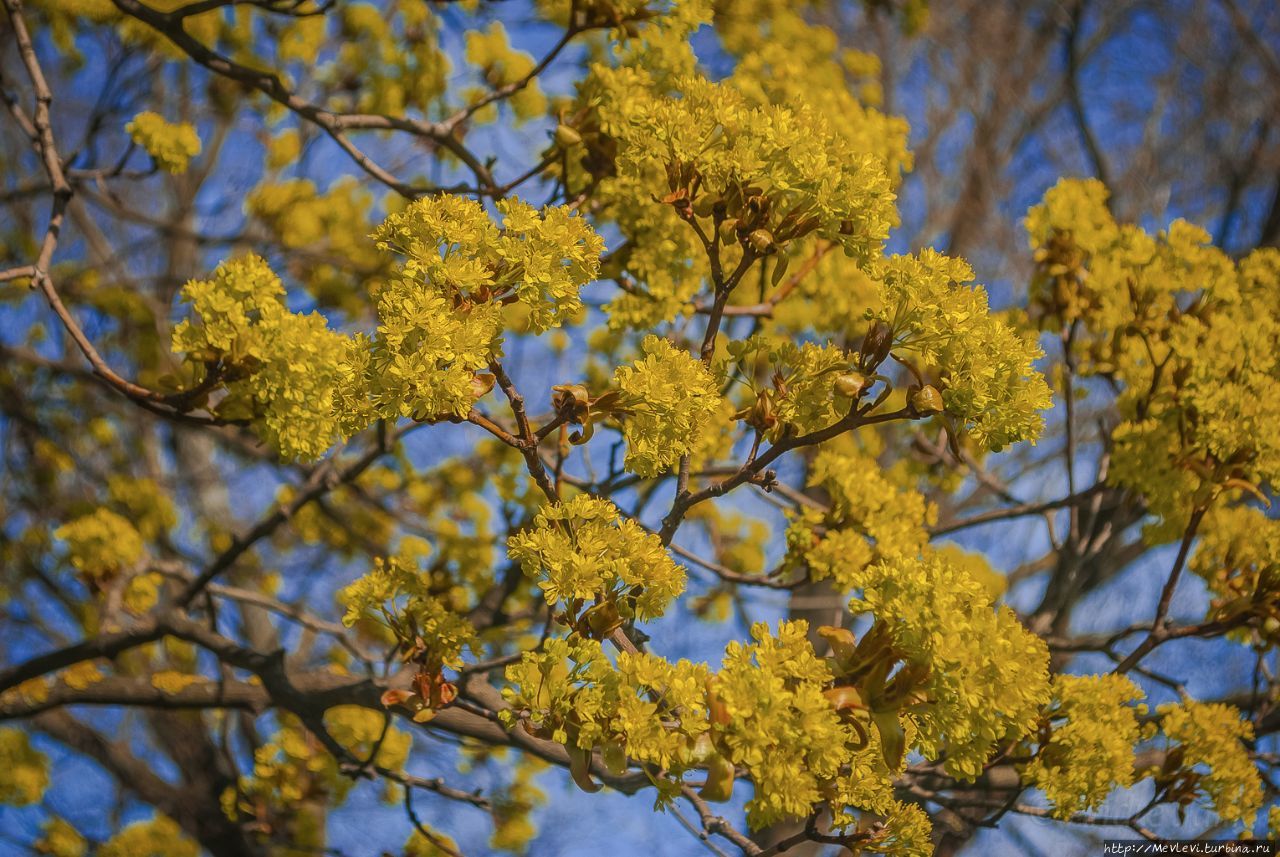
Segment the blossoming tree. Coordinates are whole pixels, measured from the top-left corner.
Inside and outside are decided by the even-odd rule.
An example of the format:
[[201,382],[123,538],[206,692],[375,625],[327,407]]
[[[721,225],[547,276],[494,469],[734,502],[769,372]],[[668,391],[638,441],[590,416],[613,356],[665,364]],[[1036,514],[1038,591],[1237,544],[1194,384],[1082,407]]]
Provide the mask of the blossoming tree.
[[[1280,639],[1280,527],[1267,510],[1280,473],[1280,251],[1229,255],[1187,221],[1140,226],[1116,219],[1100,180],[1062,179],[1026,214],[1027,272],[1007,308],[993,307],[968,262],[928,247],[892,253],[900,187],[913,165],[906,122],[882,110],[878,59],[843,47],[821,20],[828,4],[743,0],[539,0],[529,6],[394,0],[374,5],[291,0],[8,0],[1,83],[10,116],[2,162],[16,216],[5,225],[0,395],[6,474],[0,490],[4,660],[0,673],[0,799],[37,829],[23,841],[43,855],[324,854],[345,800],[369,780],[405,810],[391,839],[410,856],[524,850],[544,802],[632,795],[627,812],[686,823],[690,852],[926,854],[1026,816],[1150,837],[1171,831],[1261,833],[1276,789],[1274,647]],[[91,830],[54,799],[76,756],[89,757],[150,813]],[[927,13],[913,3],[866,2],[865,15],[910,37]],[[1145,581],[1122,612],[1082,615],[1129,575]],[[1196,674],[1208,650],[1232,687]],[[535,52],[512,47],[519,28],[539,35]]]

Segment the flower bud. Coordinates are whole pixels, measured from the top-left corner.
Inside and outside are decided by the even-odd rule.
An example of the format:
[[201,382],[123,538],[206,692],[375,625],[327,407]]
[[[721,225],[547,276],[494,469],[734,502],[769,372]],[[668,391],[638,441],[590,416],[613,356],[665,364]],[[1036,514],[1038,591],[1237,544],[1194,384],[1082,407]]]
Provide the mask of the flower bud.
[[837,395],[847,398],[856,399],[861,395],[868,385],[867,378],[859,372],[846,372],[837,376],[833,383],[834,390]]
[[744,421],[750,426],[760,432],[766,432],[777,424],[777,420],[771,395],[768,390],[762,390],[753,404],[741,410],[734,417]]
[[765,254],[771,251],[774,246],[774,239],[772,234],[768,229],[760,228],[752,231],[748,236],[748,240],[752,248],[759,254]]
[[941,393],[933,385],[927,385],[922,388],[912,392],[909,401],[913,410],[920,415],[928,415],[942,412],[945,408]]
[[565,149],[582,143],[582,136],[577,130],[568,125],[560,124],[555,130],[554,135],[556,143]]
[[860,353],[864,368],[873,368],[877,366],[887,358],[892,347],[893,339],[893,331],[891,326],[883,320],[876,320],[865,335],[860,349]]

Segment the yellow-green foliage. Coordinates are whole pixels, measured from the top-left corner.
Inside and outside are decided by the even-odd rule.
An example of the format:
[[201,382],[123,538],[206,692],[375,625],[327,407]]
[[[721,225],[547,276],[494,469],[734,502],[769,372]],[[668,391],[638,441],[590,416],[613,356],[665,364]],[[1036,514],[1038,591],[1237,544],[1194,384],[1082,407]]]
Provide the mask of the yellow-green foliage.
[[201,142],[194,126],[186,122],[170,123],[157,113],[147,111],[138,114],[125,126],[132,139],[148,153],[160,168],[174,174],[185,173],[191,160],[201,152]]
[[712,686],[729,719],[717,729],[731,761],[747,768],[756,784],[755,796],[747,805],[748,819],[754,829],[786,818],[804,816],[821,797],[820,783],[835,777],[848,754],[845,744],[851,740],[851,730],[843,723],[822,691],[832,677],[826,662],[816,657],[806,637],[807,625],[803,622],[782,622],[775,637],[763,623],[752,626],[753,644],[731,642],[726,650],[723,665]]
[[627,444],[625,464],[628,470],[641,476],[653,476],[669,469],[685,455],[691,453],[710,425],[721,404],[715,378],[704,365],[687,352],[674,346],[668,341],[651,335],[645,338],[641,346],[643,357],[628,366],[621,366],[615,371],[614,382],[623,395],[622,402],[629,412],[621,425]]
[[144,540],[151,541],[169,532],[178,522],[177,512],[170,498],[155,481],[145,478],[135,478],[123,475],[112,475],[107,480],[109,499],[126,513],[130,522]]
[[965,262],[926,249],[915,256],[891,256],[872,269],[881,283],[882,318],[891,324],[897,346],[922,365],[917,366],[941,391],[947,412],[965,425],[976,442],[995,451],[1017,441],[1037,439],[1044,424],[1039,412],[1051,406],[1049,388],[1032,365],[1043,353],[1031,338],[1020,334],[989,311],[985,289],[963,285],[973,279],[972,269]]
[[888,557],[867,567],[860,582],[862,593],[849,604],[853,613],[869,612],[884,629],[893,655],[924,676],[919,685],[925,704],[904,714],[919,730],[917,741],[922,752],[931,758],[946,750],[945,767],[951,775],[975,778],[995,752],[1026,735],[1038,722],[1040,709],[1049,699],[1048,652],[1044,641],[1024,628],[1010,607],[993,605],[983,584],[936,554],[926,553],[923,558]]
[[1181,703],[1159,705],[1160,728],[1172,752],[1178,752],[1179,768],[1192,776],[1197,791],[1206,797],[1217,815],[1226,822],[1242,822],[1249,829],[1262,802],[1262,782],[1243,742],[1254,738],[1253,724],[1230,705],[1188,700]]
[[842,349],[829,342],[821,345],[810,342],[797,344],[789,340],[778,341],[756,336],[749,341],[730,343],[729,351],[746,373],[751,373],[762,356],[772,371],[772,387],[767,392],[776,426],[770,435],[775,440],[780,433],[805,434],[829,427],[849,412],[853,399],[839,394],[835,387],[836,377],[851,370],[853,358]]
[[94,580],[104,580],[127,570],[141,560],[145,549],[142,538],[138,531],[128,520],[106,508],[101,508],[59,527],[53,536],[66,542],[71,563],[79,572]]
[[519,562],[527,575],[536,580],[550,606],[565,602],[575,614],[580,604],[594,602],[601,608],[611,605],[623,617],[632,617],[644,621],[661,616],[670,602],[685,589],[685,572],[669,557],[658,537],[642,529],[635,521],[623,517],[611,502],[581,493],[562,504],[545,506],[537,515],[533,527],[510,537],[507,545],[512,559]]
[[[317,847],[324,839],[323,818],[314,815],[312,802],[320,800],[344,801],[354,782],[340,771],[337,761],[291,716],[287,716],[279,730],[255,750],[253,770],[243,776],[222,795],[222,809],[230,820],[244,819],[256,821],[259,830],[283,833],[294,848]],[[412,735],[392,725],[387,728],[389,714],[354,705],[341,705],[326,710],[323,717],[325,731],[350,753],[386,769],[401,770],[407,758],[412,744]]]
[[787,533],[789,560],[806,568],[814,580],[832,578],[843,592],[862,587],[864,568],[875,558],[912,558],[919,554],[927,542],[926,526],[934,521],[936,512],[919,493],[896,486],[869,456],[826,450],[814,459],[809,484],[824,488],[833,501],[829,515],[809,507],[794,517]]
[[457,669],[462,667],[462,648],[474,644],[474,629],[465,617],[454,612],[434,593],[432,575],[399,556],[377,560],[373,569],[340,591],[339,600],[347,607],[342,623],[349,627],[364,619],[372,619],[387,625],[406,648],[418,647],[435,667],[445,666]]
[[1200,536],[1189,564],[1190,569],[1203,578],[1213,596],[1209,608],[1209,617],[1225,621],[1253,618],[1261,619],[1254,631],[1270,642],[1280,637],[1280,523],[1259,509],[1247,506],[1217,506],[1206,516],[1198,531]]
[[0,763],[3,767],[4,774],[0,779],[0,803],[15,806],[25,806],[39,802],[49,785],[49,761],[46,755],[32,747],[26,733],[16,728],[2,728],[0,732]]
[[1053,701],[1047,712],[1051,725],[1049,740],[1042,745],[1025,771],[1026,779],[1040,787],[1052,804],[1055,817],[1068,818],[1081,811],[1097,809],[1114,788],[1127,788],[1134,783],[1134,747],[1142,735],[1137,716],[1145,712],[1145,706],[1133,706],[1145,694],[1126,677],[1110,674],[1085,676],[1057,675],[1052,680]]
[[430,419],[466,415],[476,400],[492,386],[477,375],[500,355],[504,304],[517,303],[528,310],[528,327],[538,333],[557,326],[583,309],[578,290],[596,276],[603,244],[583,219],[562,207],[539,210],[513,199],[497,204],[504,220],[501,230],[477,202],[448,195],[425,198],[390,216],[372,235],[380,248],[406,257],[399,271],[379,296],[377,336],[370,340],[362,335],[351,341],[344,361],[347,385],[344,404],[348,432],[360,428],[375,417]]
[[[887,827],[870,842],[887,851],[906,846],[908,853],[923,853],[930,832],[927,816],[894,800],[891,779],[877,742],[869,747],[857,729],[838,714],[827,695],[834,677],[829,665],[812,651],[805,622],[782,622],[774,634],[765,624],[754,625],[751,643],[730,642],[719,672],[682,660],[673,664],[649,653],[621,653],[612,665],[598,642],[575,635],[567,639],[554,639],[506,670],[509,686],[502,693],[512,707],[500,713],[506,724],[522,723],[537,735],[565,744],[573,754],[599,749],[611,770],[621,773],[626,759],[652,764],[665,775],[657,781],[660,802],[675,798],[683,774],[697,765],[727,773],[732,766],[747,770],[754,784],[754,796],[746,807],[752,828],[806,815],[828,795],[834,795],[845,811],[834,822],[843,828],[856,822],[856,812],[867,811],[887,818]],[[716,799],[725,799],[732,776],[716,785]],[[583,787],[591,786],[582,756],[585,767],[574,775]]]
[[104,843],[96,853],[102,857],[200,857],[200,846],[193,840],[188,838],[176,822],[167,816],[157,813],[151,820],[135,822],[126,826]]
[[1135,225],[1117,223],[1106,208],[1107,190],[1097,181],[1064,180],[1047,192],[1043,202],[1028,213],[1027,226],[1039,266],[1031,298],[1044,326],[1074,326],[1074,348],[1082,374],[1109,377],[1121,390],[1118,405],[1123,419],[1111,432],[1115,449],[1107,479],[1141,492],[1158,520],[1148,535],[1156,541],[1178,537],[1193,507],[1205,505],[1223,489],[1254,491],[1280,477],[1280,404],[1272,392],[1280,368],[1280,323],[1273,291],[1280,272],[1280,250],[1260,249],[1236,262],[1211,244],[1207,232],[1183,221],[1174,221],[1166,231],[1153,236]]
[[797,222],[813,219],[816,234],[840,244],[850,255],[865,257],[879,249],[897,218],[884,161],[859,151],[833,132],[825,115],[806,106],[750,105],[733,86],[690,76],[673,82],[681,97],[644,97],[653,88],[640,71],[633,75],[616,74],[602,94],[602,128],[618,140],[618,168],[624,175],[665,176],[668,168],[696,170],[702,191],[715,197],[727,194],[733,186],[759,187],[774,215],[755,225],[780,235]]
[[[928,248],[886,255],[903,178],[913,167],[906,120],[886,113],[880,58],[847,48],[827,0],[534,0],[529,14],[572,31],[528,54],[484,4],[389,0],[184,13],[179,29],[252,75],[209,62],[190,88],[182,45],[104,0],[29,0],[30,12],[69,69],[84,61],[82,26],[155,57],[155,105],[178,97],[194,122],[260,142],[266,170],[234,200],[246,219],[234,242],[272,256],[237,255],[182,288],[169,359],[154,346],[169,317],[172,284],[151,295],[121,286],[63,242],[49,276],[78,315],[102,315],[103,356],[155,395],[132,395],[142,407],[174,418],[173,455],[126,458],[150,425],[107,412],[85,432],[100,450],[37,436],[22,450],[61,527],[30,525],[19,508],[17,538],[0,540],[0,565],[67,572],[137,615],[156,607],[170,566],[198,574],[193,544],[235,557],[214,588],[172,608],[256,646],[259,606],[306,625],[302,650],[283,661],[299,700],[275,698],[265,719],[176,711],[153,723],[236,727],[232,748],[252,761],[220,795],[223,814],[272,854],[324,852],[329,813],[353,788],[351,758],[402,772],[413,748],[409,720],[462,740],[463,769],[516,759],[472,801],[492,808],[491,848],[519,852],[533,839],[540,767],[560,762],[580,788],[651,786],[659,809],[695,788],[709,802],[743,801],[750,828],[807,821],[854,852],[925,856],[934,849],[930,819],[998,765],[1044,793],[1053,817],[1069,820],[1149,776],[1164,804],[1207,803],[1224,823],[1251,825],[1265,798],[1249,720],[1227,705],[1185,701],[1148,714],[1139,685],[1122,674],[1064,675],[1075,641],[1042,640],[1000,601],[1006,586],[1043,567],[1031,561],[1005,578],[984,555],[931,541],[941,505],[951,532],[1009,517],[1072,517],[1046,607],[1070,574],[1110,576],[1139,520],[1151,542],[1175,539],[1201,521],[1188,566],[1212,597],[1205,626],[1174,635],[1160,612],[1146,648],[1223,631],[1262,650],[1280,641],[1280,525],[1259,507],[1280,484],[1280,251],[1265,248],[1235,260],[1181,220],[1156,233],[1115,221],[1100,181],[1063,180],[1026,215],[1035,271],[1023,306],[993,310],[969,263]],[[217,675],[189,643],[170,638],[136,651],[69,664],[17,685],[1,701],[17,710],[127,686],[186,705]],[[182,433],[228,441],[277,472],[270,533],[206,519],[211,492],[181,480],[203,450]],[[1056,453],[1052,443],[1024,461],[983,457],[1041,436],[1053,392],[1083,402],[1070,421],[1071,451],[1106,462],[1099,486],[1069,483],[1081,496],[1028,509],[1013,499]],[[663,657],[663,637],[692,578],[691,612],[750,628],[715,664]],[[144,111],[124,127],[160,171],[183,174],[202,153],[196,126]],[[1,803],[39,804],[50,781],[48,761],[21,731],[0,728]],[[200,846],[160,814],[92,844],[103,857],[195,857]],[[336,593],[343,628],[302,619],[281,579],[301,568],[331,593],[336,559],[349,572]],[[750,623],[753,585],[808,611],[811,596],[834,597],[829,625]],[[854,3],[873,27],[894,16],[907,34],[923,24],[923,0]],[[49,815],[37,852],[82,857],[91,844],[65,820]],[[406,856],[454,855],[451,838],[420,824],[404,846]],[[754,491],[786,509],[785,556],[772,520],[738,498]],[[410,421],[427,427],[453,458],[400,443]],[[88,603],[70,612],[87,635],[115,620]],[[201,656],[240,671],[240,649],[206,643]],[[239,620],[199,613],[219,599],[245,600]],[[1070,634],[1044,609],[1028,622],[1046,637]],[[206,190],[174,241],[205,226]],[[330,155],[353,159],[350,176],[309,162]],[[1134,770],[1136,745],[1163,754],[1151,770]],[[180,196],[199,181],[143,178]],[[148,8],[170,16],[188,0],[148,0]],[[4,363],[0,393],[28,381]],[[40,244],[23,235],[14,252],[36,259]],[[94,403],[67,376],[67,402]],[[316,470],[300,466],[351,440]],[[1001,487],[1005,461],[1028,466]],[[274,695],[279,681],[237,676]],[[524,136],[482,126],[513,119]],[[26,597],[6,577],[0,600]],[[694,56],[705,35],[715,58]],[[505,147],[525,148],[516,170]]]
[[[513,85],[525,79],[534,68],[535,60],[527,52],[512,50],[505,29],[501,22],[493,22],[485,31],[475,30],[467,32],[465,56],[468,62],[480,70],[486,82],[495,89]],[[540,114],[546,110],[546,100],[535,78],[511,97],[509,103],[518,119],[528,119]]]
[[250,255],[219,265],[211,280],[194,280],[183,286],[182,297],[191,307],[191,317],[180,322],[173,331],[173,351],[184,354],[197,383],[211,375],[225,379],[226,396],[217,404],[217,413],[225,418],[249,420],[260,435],[287,457],[317,458],[342,434],[335,412],[347,338],[328,329],[327,321],[318,313],[300,314],[291,312],[284,303],[285,291],[282,283],[261,257]]

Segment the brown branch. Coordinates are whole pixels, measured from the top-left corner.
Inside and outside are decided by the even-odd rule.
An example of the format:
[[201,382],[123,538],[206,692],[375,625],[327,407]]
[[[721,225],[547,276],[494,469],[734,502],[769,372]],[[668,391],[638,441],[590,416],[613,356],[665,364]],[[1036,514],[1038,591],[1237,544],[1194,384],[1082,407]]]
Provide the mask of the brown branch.
[[379,114],[355,114],[330,111],[297,95],[286,87],[277,74],[244,66],[209,49],[184,31],[182,17],[175,13],[164,13],[135,0],[112,0],[117,9],[162,33],[197,63],[215,73],[252,87],[323,130],[368,174],[404,196],[414,198],[431,189],[410,186],[397,179],[358,149],[345,135],[348,130],[365,130],[402,131],[434,142],[454,155],[471,170],[485,193],[497,189],[491,171],[463,144],[445,124]]
[[341,470],[337,470],[331,458],[314,469],[308,479],[292,499],[263,518],[249,531],[235,538],[230,546],[192,580],[174,602],[180,607],[186,607],[203,590],[204,586],[230,567],[258,542],[272,533],[305,505],[344,483],[354,480],[378,459],[389,451],[391,442],[399,439],[422,424],[412,424],[396,431],[393,438],[387,439],[381,432],[377,442],[359,458]]
[[178,691],[162,691],[145,678],[107,676],[85,688],[75,688],[60,682],[49,688],[47,694],[39,700],[25,698],[17,694],[7,694],[0,698],[0,720],[31,717],[53,709],[74,705],[121,706],[174,710],[230,708],[259,713],[270,706],[271,700],[262,687],[241,682],[208,680],[192,684]]
[[1140,660],[1164,641],[1171,638],[1170,630],[1166,625],[1168,611],[1198,527],[1206,512],[1206,508],[1202,506],[1195,509],[1192,513],[1187,527],[1182,538],[1174,565],[1162,590],[1155,617],[1151,625],[1151,631],[1141,644],[1115,668],[1114,672],[1122,674],[1137,665]]
[[715,814],[707,802],[701,798],[693,788],[687,785],[682,787],[682,796],[691,804],[698,815],[703,831],[710,835],[719,835],[738,847],[747,857],[762,857],[764,850],[747,836],[736,829],[725,819]]
[[974,515],[968,518],[938,525],[929,529],[930,536],[941,536],[975,526],[1017,518],[1042,514],[1056,509],[1079,506],[1107,488],[1105,484],[1099,484],[1080,492],[1057,500],[1016,505],[1012,507],[992,510]]

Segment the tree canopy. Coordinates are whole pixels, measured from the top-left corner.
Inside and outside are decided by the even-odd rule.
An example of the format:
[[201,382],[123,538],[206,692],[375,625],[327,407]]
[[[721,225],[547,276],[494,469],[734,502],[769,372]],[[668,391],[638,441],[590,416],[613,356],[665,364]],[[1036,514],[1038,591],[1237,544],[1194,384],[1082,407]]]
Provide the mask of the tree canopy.
[[[53,857],[537,853],[684,853],[917,855],[1072,837],[1264,837],[1279,828],[1280,523],[1271,506],[1280,466],[1280,165],[1278,21],[1244,4],[1044,3],[930,9],[922,0],[458,0],[3,0],[0,270],[0,822],[8,845]],[[1100,58],[1149,51],[1153,78],[1115,96],[1097,83]],[[1191,27],[1213,46],[1170,58]]]

